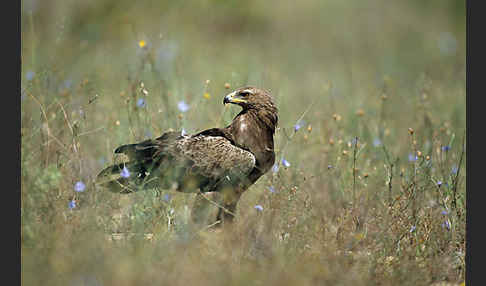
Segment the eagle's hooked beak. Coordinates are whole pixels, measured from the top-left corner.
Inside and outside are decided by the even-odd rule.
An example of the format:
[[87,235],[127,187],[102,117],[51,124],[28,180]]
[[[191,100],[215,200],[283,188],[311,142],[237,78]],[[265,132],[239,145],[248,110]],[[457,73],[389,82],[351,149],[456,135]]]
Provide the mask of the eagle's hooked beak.
[[241,98],[237,92],[238,91],[235,91],[225,96],[223,100],[223,104],[225,105],[228,103],[235,103],[233,104],[245,103],[246,101],[245,99]]
[[236,92],[233,92],[225,96],[223,100],[223,104],[226,105],[227,103],[231,103],[234,96],[235,96]]

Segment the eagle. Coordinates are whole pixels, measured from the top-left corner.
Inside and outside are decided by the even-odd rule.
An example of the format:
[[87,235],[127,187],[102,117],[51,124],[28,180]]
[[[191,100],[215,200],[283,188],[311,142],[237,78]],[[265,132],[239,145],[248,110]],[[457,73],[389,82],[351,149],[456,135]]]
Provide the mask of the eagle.
[[[191,215],[194,222],[201,222],[197,217],[203,215],[211,204],[217,204],[218,210],[215,223],[233,221],[238,201],[243,193],[273,166],[275,161],[274,142],[273,138],[278,121],[278,110],[270,93],[263,89],[251,86],[245,86],[235,90],[224,97],[223,104],[234,104],[242,108],[229,125],[223,128],[212,128],[190,135],[177,131],[166,132],[157,138],[120,146],[114,150],[115,155],[121,155],[125,158],[123,162],[108,166],[99,173],[96,180],[96,184],[117,193],[129,193],[152,188],[173,189],[180,192],[198,193]],[[200,197],[206,194],[214,194],[218,194],[216,202]]]

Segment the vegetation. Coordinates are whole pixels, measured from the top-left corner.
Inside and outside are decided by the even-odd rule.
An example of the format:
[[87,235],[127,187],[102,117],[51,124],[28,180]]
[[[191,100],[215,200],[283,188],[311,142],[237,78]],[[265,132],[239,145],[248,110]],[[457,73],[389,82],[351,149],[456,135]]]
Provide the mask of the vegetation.
[[[450,285],[460,285],[465,281],[466,171],[466,118],[465,3],[461,1],[306,1],[110,1],[49,1],[23,0],[21,15],[22,60],[21,101],[21,274],[24,285]],[[236,222],[231,229],[199,228],[190,222],[190,211],[195,195],[156,189],[124,196],[107,192],[93,185],[96,174],[113,160],[112,153],[115,146],[161,135],[167,129],[183,130],[188,133],[228,124],[239,110],[234,106],[222,106],[223,96],[233,89],[248,84],[271,90],[279,108],[279,128],[275,135],[278,164],[245,193],[239,203]]]

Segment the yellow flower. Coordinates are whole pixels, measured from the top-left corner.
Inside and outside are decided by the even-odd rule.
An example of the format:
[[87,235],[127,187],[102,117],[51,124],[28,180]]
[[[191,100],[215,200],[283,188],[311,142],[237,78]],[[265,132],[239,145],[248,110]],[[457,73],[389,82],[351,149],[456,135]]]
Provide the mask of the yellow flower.
[[203,96],[204,96],[205,99],[210,99],[211,95],[207,92],[205,92]]
[[140,48],[142,48],[146,46],[146,42],[144,40],[140,40],[138,44]]

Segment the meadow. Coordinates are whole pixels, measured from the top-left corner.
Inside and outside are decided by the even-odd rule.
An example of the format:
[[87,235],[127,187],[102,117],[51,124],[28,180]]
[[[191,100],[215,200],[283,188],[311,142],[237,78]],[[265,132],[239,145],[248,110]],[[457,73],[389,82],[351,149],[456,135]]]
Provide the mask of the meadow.
[[[30,285],[464,285],[466,268],[466,18],[464,1],[319,1],[315,0],[293,1],[53,1],[22,0],[21,23],[21,283]],[[235,88],[251,84],[271,91],[279,109],[279,126],[275,135],[277,164],[241,197],[234,225],[230,229],[194,226],[189,215],[195,195],[157,189],[125,195],[111,193],[94,185],[96,174],[113,161],[113,150],[120,145],[157,137],[169,129],[192,133],[213,127],[225,127],[240,110],[235,106],[223,106],[221,99]]]

